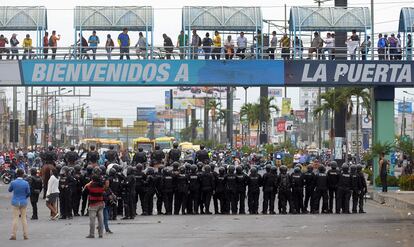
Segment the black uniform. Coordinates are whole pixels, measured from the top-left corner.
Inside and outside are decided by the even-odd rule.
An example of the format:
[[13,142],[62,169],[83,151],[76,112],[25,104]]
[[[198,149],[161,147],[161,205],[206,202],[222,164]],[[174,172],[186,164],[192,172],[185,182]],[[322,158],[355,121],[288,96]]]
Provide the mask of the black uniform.
[[108,150],[106,153],[106,158],[109,164],[114,163],[120,164],[120,160],[118,154],[115,150]]
[[152,153],[151,157],[152,163],[155,164],[161,164],[163,160],[165,157],[165,155],[163,151],[161,150],[156,150]]
[[242,171],[237,173],[236,174],[236,178],[237,190],[236,199],[239,205],[239,214],[245,214],[245,208],[246,192],[246,188],[248,180],[248,176],[244,173]]
[[202,162],[204,164],[208,163],[208,162],[210,158],[209,157],[208,151],[204,149],[200,149],[202,150],[198,150],[196,153],[195,159],[195,163],[200,162]]
[[278,189],[279,193],[278,198],[278,203],[279,213],[284,214],[288,213],[287,212],[286,207],[287,209],[287,204],[290,198],[290,193],[291,185],[290,176],[287,174],[280,174],[278,177]]
[[134,176],[136,181],[135,182],[135,195],[134,200],[135,214],[137,214],[136,209],[138,201],[139,199],[141,206],[142,214],[146,214],[144,208],[145,202],[144,204],[145,194],[145,188],[146,174],[140,170],[136,170]]
[[259,197],[260,193],[260,188],[262,184],[262,178],[260,174],[254,173],[256,174],[250,174],[247,181],[248,189],[248,209],[250,214],[258,214]]
[[157,210],[157,214],[160,215],[162,214],[162,206],[163,202],[162,193],[162,189],[161,184],[163,176],[162,171],[162,169],[158,169],[157,173],[154,176],[155,191],[157,199],[156,204]]
[[79,173],[75,173],[72,177],[73,181],[72,188],[72,208],[74,216],[79,216],[79,211],[80,203],[82,195],[82,191],[81,174]]
[[134,205],[135,191],[135,178],[133,173],[127,175],[127,177],[123,180],[122,187],[122,197],[124,205],[125,214],[124,219],[133,219],[135,218],[135,214],[134,209],[135,209]]
[[189,192],[188,203],[187,212],[190,214],[198,214],[198,210],[200,197],[200,178],[197,173],[196,171],[192,171],[192,172],[189,176]]
[[97,163],[100,157],[99,153],[96,151],[89,151],[86,156],[85,161],[86,159],[86,165],[90,163],[95,164],[93,163]]
[[147,163],[147,156],[145,152],[143,151],[139,151],[134,155],[133,159],[133,163],[135,164],[139,164],[139,163],[144,165],[145,164]]
[[356,166],[353,171],[352,166],[351,167],[351,174],[350,172],[351,178],[351,182],[352,200],[352,213],[356,213],[358,212],[357,210],[359,197],[362,189],[362,186],[360,178],[357,172],[356,171]]
[[180,159],[181,155],[181,151],[179,149],[175,148],[174,148],[170,150],[168,154],[168,164],[170,164],[170,165],[174,162],[178,162]]
[[[225,189],[226,189],[225,182],[225,176],[224,172],[221,174],[217,174],[215,178],[214,196],[213,197],[215,214],[220,214],[218,213],[224,214],[229,212],[229,210],[226,206],[226,202]],[[220,209],[219,206],[219,201],[220,203]]]
[[[152,215],[153,211],[153,203],[154,195],[156,192],[156,179],[152,173],[147,173],[145,185],[145,190],[146,190],[144,202],[145,202],[145,208],[144,210],[146,215]],[[161,211],[158,212],[161,213]]]
[[72,216],[72,195],[71,188],[73,188],[73,178],[70,177],[65,174],[61,174],[59,178],[59,195],[60,211],[61,219],[71,218]]
[[210,210],[210,206],[211,198],[213,194],[214,185],[214,176],[210,171],[206,172],[205,170],[205,172],[201,174],[200,178],[201,196],[202,200],[201,200],[204,205],[206,215],[207,214],[211,214]]
[[333,210],[334,200],[336,204],[336,202],[338,195],[338,185],[340,174],[340,172],[336,169],[332,169],[327,172],[328,191],[329,195],[329,200],[328,211],[329,213],[333,213]]
[[32,219],[38,219],[38,215],[37,204],[39,197],[39,195],[41,191],[43,186],[41,177],[34,175],[35,176],[31,176],[28,178],[28,182],[30,186],[30,190],[31,194],[30,195],[30,200],[33,210]]
[[80,176],[80,181],[82,189],[83,189],[82,194],[82,201],[81,214],[82,216],[85,215],[85,212],[87,204],[88,199],[88,195],[86,190],[84,190],[86,184],[88,184],[91,180],[91,173],[87,173],[85,174]]
[[264,174],[262,180],[263,186],[262,191],[263,189],[263,203],[262,212],[263,214],[267,214],[269,208],[269,213],[273,214],[275,213],[274,208],[275,198],[277,190],[277,186],[278,180],[276,175],[269,170],[269,171]]
[[323,171],[323,172],[320,171],[315,177],[315,190],[313,204],[312,209],[313,213],[319,213],[320,205],[320,201],[322,198],[322,213],[328,213],[328,178],[327,174]]
[[344,213],[350,213],[349,208],[349,204],[351,193],[351,176],[348,171],[343,171],[339,178],[338,187],[338,193],[336,203],[336,213],[340,213],[342,209],[343,214]]
[[[111,205],[110,212],[110,217],[108,217],[112,220],[116,220],[118,213],[118,208],[121,207],[122,209],[122,193],[121,184],[122,180],[118,174],[114,174],[114,175],[109,176],[109,185],[111,190],[117,198],[117,201],[118,205],[114,204],[115,205]],[[122,210],[121,213],[122,215]]]
[[361,190],[359,196],[358,203],[359,201],[359,213],[365,213],[364,210],[364,197],[367,192],[367,184],[365,179],[364,174],[361,169],[361,171],[358,171],[358,177],[360,182],[359,183],[361,186]]
[[309,203],[310,201],[310,207],[312,207],[312,197],[315,187],[315,175],[312,170],[309,170],[303,174],[305,190],[304,207],[303,205],[304,211],[305,212],[307,212]]
[[185,172],[175,175],[175,186],[176,192],[175,190],[174,209],[174,214],[177,215],[179,214],[180,210],[183,215],[186,214],[187,202],[189,187],[189,180],[188,175]]
[[226,192],[226,209],[228,209],[230,213],[230,209],[232,213],[233,214],[237,214],[237,188],[236,175],[232,173],[228,173],[225,177],[225,181],[226,189],[225,194]]
[[164,174],[161,181],[161,186],[162,196],[164,204],[166,215],[171,215],[172,213],[173,194],[174,190],[174,184],[173,177],[169,171],[165,170],[164,169]]
[[70,166],[74,166],[76,161],[77,161],[79,157],[78,155],[79,154],[74,151],[69,151],[65,154],[64,158],[64,162],[65,160],[66,165]]
[[303,178],[302,173],[300,172],[300,168],[297,172],[295,167],[295,171],[291,176],[291,189],[292,187],[291,194],[291,201],[292,203],[288,205],[292,206],[292,210],[291,210],[294,214],[303,212]]

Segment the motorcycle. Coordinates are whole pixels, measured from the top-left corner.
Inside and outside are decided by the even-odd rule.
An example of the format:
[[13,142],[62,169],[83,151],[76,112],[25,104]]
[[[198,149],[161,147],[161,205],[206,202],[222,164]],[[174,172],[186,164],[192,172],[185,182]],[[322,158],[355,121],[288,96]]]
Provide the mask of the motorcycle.
[[9,184],[13,179],[13,174],[11,170],[9,169],[11,168],[6,168],[5,166],[1,166],[0,171],[0,178],[3,182],[5,184]]

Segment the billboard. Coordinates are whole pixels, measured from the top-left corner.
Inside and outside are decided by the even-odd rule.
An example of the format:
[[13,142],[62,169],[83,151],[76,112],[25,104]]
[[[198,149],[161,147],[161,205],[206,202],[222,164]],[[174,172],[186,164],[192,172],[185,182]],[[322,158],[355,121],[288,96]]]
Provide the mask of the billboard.
[[137,107],[137,120],[140,121],[154,122],[157,121],[157,112],[155,107]]
[[123,119],[121,118],[107,118],[107,127],[119,128],[123,126]]
[[398,102],[398,112],[401,113],[412,113],[412,102]]
[[282,116],[288,116],[290,115],[291,105],[291,99],[289,98],[283,98],[282,101]]
[[93,127],[105,127],[106,125],[106,119],[104,118],[94,118],[93,117],[92,122]]
[[269,88],[268,91],[268,96],[271,97],[283,97],[283,90],[280,88]]

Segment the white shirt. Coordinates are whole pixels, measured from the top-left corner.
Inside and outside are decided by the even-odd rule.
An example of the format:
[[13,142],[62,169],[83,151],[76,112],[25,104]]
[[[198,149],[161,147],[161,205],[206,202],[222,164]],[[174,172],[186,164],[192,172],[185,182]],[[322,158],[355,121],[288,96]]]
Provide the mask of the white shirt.
[[278,47],[277,46],[277,36],[275,35],[276,36],[272,36],[271,42],[269,43],[271,43],[271,47],[274,48]]
[[330,38],[326,38],[325,41],[326,45],[324,46],[327,48],[333,48],[335,45],[335,39],[331,37]]
[[47,196],[53,193],[60,193],[59,188],[59,180],[53,175],[52,175],[49,180],[48,183],[47,193],[46,194]]
[[227,39],[226,38],[224,45],[225,43],[225,47],[228,48],[232,48],[230,47],[234,46],[234,44],[233,40],[230,40],[230,41]]
[[240,36],[237,39],[237,46],[238,48],[242,48],[242,49],[247,47],[247,38],[243,36],[244,37]]

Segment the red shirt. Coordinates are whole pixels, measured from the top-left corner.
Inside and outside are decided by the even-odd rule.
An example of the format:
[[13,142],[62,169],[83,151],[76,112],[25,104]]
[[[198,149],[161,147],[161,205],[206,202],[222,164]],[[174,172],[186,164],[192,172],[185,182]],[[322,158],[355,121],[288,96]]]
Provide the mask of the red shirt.
[[43,45],[44,47],[48,47],[49,45],[49,40],[47,36],[44,36],[43,41]]
[[89,199],[89,205],[90,207],[99,206],[103,206],[104,204],[104,200],[103,196],[104,192],[104,187],[94,182],[92,182],[88,184],[85,189],[87,189],[89,194],[88,201]]

